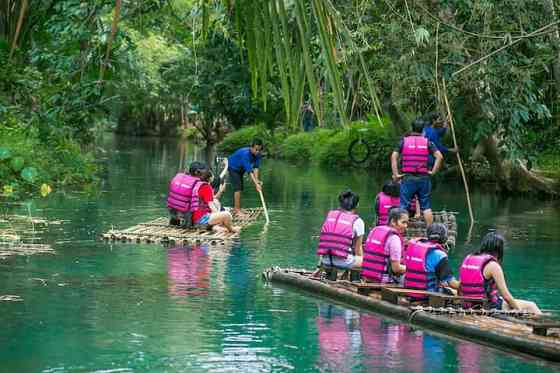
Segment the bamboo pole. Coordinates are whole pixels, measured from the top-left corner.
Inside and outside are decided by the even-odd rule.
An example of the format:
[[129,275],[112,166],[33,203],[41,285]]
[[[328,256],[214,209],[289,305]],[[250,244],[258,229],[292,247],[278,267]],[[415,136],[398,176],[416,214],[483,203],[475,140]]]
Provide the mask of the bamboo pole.
[[467,180],[458,148],[457,143],[456,137],[454,129],[454,122],[448,99],[447,95],[446,82],[444,78],[442,81],[443,85],[443,89],[444,99],[447,111],[447,115],[449,120],[452,136],[454,146],[457,150],[456,154],[459,167],[462,177],[465,189],[467,202],[471,224],[471,226],[474,222],[474,217],[472,208],[471,203],[469,189]]
[[20,10],[20,12],[15,32],[11,47],[9,56],[9,60],[11,60],[16,49],[19,36],[23,24],[23,20],[28,6],[28,0],[23,0]]
[[259,193],[261,201],[263,207],[264,215],[265,213],[266,224],[269,224],[270,220],[269,221],[269,216],[268,212],[264,198],[262,191],[259,191]]

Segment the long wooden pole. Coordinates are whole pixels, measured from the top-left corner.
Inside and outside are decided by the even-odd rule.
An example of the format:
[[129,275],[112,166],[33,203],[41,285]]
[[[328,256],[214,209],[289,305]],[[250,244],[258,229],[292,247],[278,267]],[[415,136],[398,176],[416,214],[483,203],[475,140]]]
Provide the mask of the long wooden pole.
[[456,154],[459,167],[462,177],[465,189],[468,208],[470,217],[471,225],[474,223],[474,217],[472,208],[471,203],[469,189],[467,180],[458,148],[457,143],[456,137],[454,129],[454,121],[450,107],[447,95],[446,83],[445,79],[442,79],[443,85],[443,89],[444,99],[447,111],[447,115],[449,120],[452,136],[454,146],[457,150]]
[[259,191],[259,193],[260,197],[264,212],[266,221],[266,224],[269,224],[270,220],[269,221],[269,216],[268,212],[264,198],[262,191]]

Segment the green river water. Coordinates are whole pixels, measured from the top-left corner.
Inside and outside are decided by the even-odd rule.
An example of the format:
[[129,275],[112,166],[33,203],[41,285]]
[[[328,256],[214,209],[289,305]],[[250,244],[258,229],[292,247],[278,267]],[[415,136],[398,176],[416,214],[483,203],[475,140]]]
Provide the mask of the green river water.
[[[169,247],[133,244],[110,244],[98,240],[99,234],[113,227],[122,228],[167,214],[164,201],[168,184],[180,161],[178,144],[166,141],[113,138],[107,140],[107,168],[99,194],[55,192],[46,198],[29,201],[32,215],[61,223],[49,225],[40,236],[43,242],[51,244],[57,253],[12,257],[0,261],[0,294],[20,295],[22,302],[0,302],[0,372],[205,372],[260,372],[283,371],[306,372],[513,372],[556,371],[559,367],[537,360],[525,359],[485,347],[418,330],[381,317],[332,304],[297,291],[263,283],[259,274],[269,266],[313,267],[316,263],[315,242],[326,211],[336,205],[338,192],[349,186],[361,195],[360,215],[369,223],[373,218],[372,203],[383,178],[356,172],[327,171],[313,166],[297,166],[265,159],[262,172],[271,218],[271,225],[255,224],[242,233],[240,241],[228,246]],[[534,300],[544,309],[559,312],[560,252],[560,210],[557,203],[516,198],[501,200],[490,194],[473,192],[473,202],[478,221],[471,235],[474,245],[489,228],[495,227],[509,238],[504,266],[510,290],[516,297]],[[455,268],[473,244],[465,244],[468,226],[463,191],[459,184],[440,185],[433,200],[434,207],[460,212],[458,246],[450,255]],[[253,188],[248,188],[242,199],[245,206],[259,206],[259,199]],[[5,208],[5,212],[26,214],[26,207]],[[187,147],[187,160],[201,155]],[[223,198],[229,206],[231,192]]]

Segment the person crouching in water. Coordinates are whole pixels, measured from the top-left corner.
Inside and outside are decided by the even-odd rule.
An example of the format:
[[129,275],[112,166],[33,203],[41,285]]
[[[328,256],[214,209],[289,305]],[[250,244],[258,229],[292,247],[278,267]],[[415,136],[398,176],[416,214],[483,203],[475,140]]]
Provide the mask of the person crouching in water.
[[[447,288],[459,290],[459,283],[454,277],[448,261],[447,251],[444,245],[447,242],[448,236],[447,228],[442,223],[434,223],[427,228],[427,238],[414,239],[410,240],[407,246],[405,258],[405,263],[406,269],[404,283],[405,288],[434,292],[439,292],[448,293],[452,291]],[[425,297],[418,295],[411,295],[412,300],[424,300]]]
[[460,292],[462,295],[476,298],[486,298],[490,301],[489,308],[503,309],[506,310],[511,309],[524,310],[539,315],[543,313],[534,302],[516,299],[511,295],[507,287],[501,263],[503,259],[503,252],[505,244],[505,239],[500,235],[494,232],[490,232],[483,239],[479,250],[467,256],[464,260],[460,268],[459,281],[460,279]]
[[405,272],[406,268],[401,262],[404,250],[403,237],[406,231],[408,225],[409,215],[407,209],[398,208],[394,208],[389,211],[388,225],[376,226],[370,232],[364,246],[364,255],[361,276],[370,282],[381,283],[400,283]]
[[195,225],[209,225],[215,227],[223,227],[232,233],[239,232],[239,228],[232,226],[232,214],[227,211],[220,211],[220,207],[214,201],[215,196],[212,187],[209,182],[212,176],[212,174],[208,166],[204,165],[204,168],[200,169],[198,174],[201,182],[196,184],[192,191],[193,197],[192,208],[192,218]]
[[359,202],[359,196],[350,190],[346,190],[339,195],[340,208],[329,212],[321,230],[317,252],[321,259],[323,265],[346,269],[352,269],[361,268],[363,256],[362,244],[365,228],[364,221],[355,213]]

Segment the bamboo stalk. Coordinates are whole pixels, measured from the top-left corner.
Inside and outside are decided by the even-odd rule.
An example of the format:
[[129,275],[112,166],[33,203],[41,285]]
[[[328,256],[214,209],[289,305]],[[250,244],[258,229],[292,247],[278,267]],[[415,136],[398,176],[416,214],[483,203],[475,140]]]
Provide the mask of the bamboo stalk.
[[269,216],[268,212],[264,198],[262,191],[259,191],[259,193],[261,201],[263,207],[264,215],[265,213],[266,224],[269,224],[270,220],[269,221]]
[[472,208],[471,203],[469,189],[467,180],[458,148],[457,143],[456,137],[454,129],[454,121],[450,107],[447,95],[446,83],[445,79],[442,80],[443,86],[443,90],[444,100],[446,107],[450,125],[454,147],[458,150],[456,154],[464,185],[465,189],[467,202],[471,224],[475,223],[474,222],[474,217]]
[[24,17],[27,10],[28,4],[28,0],[23,0],[20,10],[20,12],[15,32],[11,47],[9,56],[9,60],[11,60],[16,49],[19,36],[22,26]]
[[113,17],[112,24],[111,33],[108,39],[107,43],[107,47],[105,59],[101,65],[100,70],[99,81],[102,82],[103,80],[106,67],[108,65],[111,52],[112,44],[117,31],[119,17],[120,17],[121,6],[122,0],[115,0],[115,4]]

